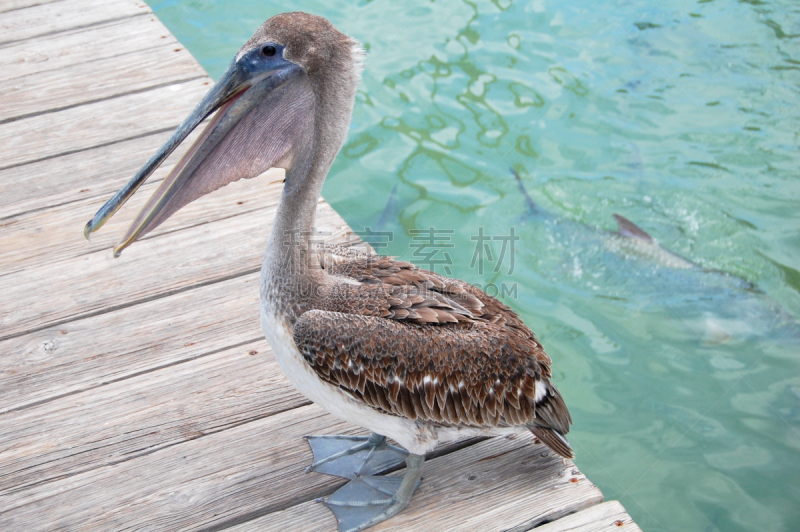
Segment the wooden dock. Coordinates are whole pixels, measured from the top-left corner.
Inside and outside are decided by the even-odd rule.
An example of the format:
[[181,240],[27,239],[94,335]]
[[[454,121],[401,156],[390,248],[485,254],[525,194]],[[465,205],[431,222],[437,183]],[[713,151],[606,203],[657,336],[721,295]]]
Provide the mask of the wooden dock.
[[[364,432],[331,417],[299,395],[285,379],[261,334],[258,307],[258,271],[281,188],[279,172],[233,185],[192,204],[115,260],[110,250],[147,197],[176,161],[173,157],[91,242],[82,237],[83,224],[153,153],[208,89],[213,81],[140,0],[4,0],[0,5],[0,366],[0,530],[297,530],[334,531],[334,515],[314,499],[333,493],[345,480],[304,471],[312,456],[302,435]],[[528,437],[468,441],[442,449],[426,464],[425,479],[408,509],[374,530],[610,530],[639,530],[618,502],[603,503],[602,493],[570,462],[566,464]],[[333,242],[348,239],[346,223],[323,201],[318,214],[320,229],[331,231]]]

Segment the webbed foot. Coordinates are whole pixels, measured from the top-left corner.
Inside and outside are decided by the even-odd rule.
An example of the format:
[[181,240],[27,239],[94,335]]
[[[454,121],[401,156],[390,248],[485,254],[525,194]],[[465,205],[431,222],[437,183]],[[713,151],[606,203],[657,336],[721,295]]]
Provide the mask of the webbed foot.
[[338,520],[339,532],[358,532],[393,517],[407,506],[420,483],[424,456],[411,454],[406,458],[407,470],[404,478],[370,476],[358,477],[348,483],[322,502],[332,510]]
[[314,463],[307,468],[305,472],[318,472],[353,479],[359,476],[367,476],[379,473],[403,463],[408,454],[404,449],[388,444],[384,436],[374,433],[368,437],[358,436],[306,436],[314,456]]

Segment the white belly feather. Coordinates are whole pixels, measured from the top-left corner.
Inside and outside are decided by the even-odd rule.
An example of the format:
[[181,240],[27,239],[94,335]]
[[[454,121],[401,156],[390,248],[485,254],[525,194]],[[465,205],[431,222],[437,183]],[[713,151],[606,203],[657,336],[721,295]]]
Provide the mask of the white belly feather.
[[316,374],[309,364],[305,362],[285,324],[262,307],[261,312],[262,328],[267,339],[279,364],[289,380],[297,390],[310,400],[336,417],[393,439],[409,451],[417,454],[424,453],[434,448],[437,443],[436,432],[419,426],[413,421],[396,416],[383,414],[351,396],[344,391],[321,380]]
[[502,435],[520,431],[524,427],[515,427],[486,429],[471,427],[444,427],[413,421],[399,416],[384,414],[353,397],[341,389],[321,380],[300,353],[290,332],[282,320],[269,312],[261,305],[261,322],[265,337],[271,346],[276,359],[289,380],[301,394],[336,417],[393,439],[410,452],[416,454],[424,454],[434,449],[438,443],[453,441],[466,437],[482,435]]

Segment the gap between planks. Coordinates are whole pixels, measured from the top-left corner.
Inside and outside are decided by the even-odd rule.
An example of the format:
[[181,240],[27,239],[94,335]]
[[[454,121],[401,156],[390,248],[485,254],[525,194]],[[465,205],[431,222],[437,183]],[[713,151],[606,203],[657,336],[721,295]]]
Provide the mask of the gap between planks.
[[35,6],[56,2],[64,0],[5,0],[0,7],[0,13],[2,13],[19,9],[23,9]]
[[[0,448],[4,449],[0,472],[0,512],[3,498],[51,482],[141,457],[177,445],[311,404],[285,378],[265,340],[261,339],[140,374],[65,398],[21,411],[8,412],[0,416]],[[438,456],[460,449],[471,442],[443,446],[433,456]]]
[[[169,137],[173,130],[154,133],[92,149],[0,171],[0,223],[15,217],[15,223],[27,224],[23,217],[45,215],[50,208],[62,208],[72,203],[90,200],[96,201],[92,208],[98,207],[115,193]],[[151,176],[145,185],[160,182],[184,153],[179,147]],[[194,132],[187,140],[190,144],[200,132]],[[46,223],[53,223],[49,218]]]
[[0,470],[0,497],[21,492],[41,484],[136,458],[178,444],[287,411],[310,403],[295,390],[281,372],[265,340],[260,339],[143,373],[128,376],[124,379],[24,410],[0,414],[0,449],[4,449]]
[[79,393],[116,381],[201,357],[264,337],[259,322],[259,274],[255,273],[149,301],[0,342],[0,352],[5,353],[0,362],[0,412],[23,409],[70,394]]
[[208,88],[208,79],[197,78],[191,81],[179,82],[138,93],[125,94],[90,104],[44,114],[36,115],[0,125],[0,140],[3,144],[6,155],[2,169],[13,167],[132,138],[139,135],[177,126]]
[[[42,264],[12,275],[0,277],[0,290],[13,307],[0,316],[4,339],[14,338],[28,333],[143,302],[250,273],[258,270],[272,223],[275,207],[267,207],[258,217],[251,214],[215,221],[141,241],[127,250],[122,259],[116,259],[106,250]],[[320,203],[317,212],[317,228],[333,237],[332,242],[358,244],[336,212],[327,203]],[[37,296],[29,305],[21,306],[17,302],[30,300],[30,293]]]
[[[80,48],[84,53],[77,55],[77,62],[52,69],[29,72],[20,76],[8,76],[0,81],[0,124],[38,115],[57,112],[81,105],[96,103],[113,97],[203,77],[211,84],[207,74],[186,49],[173,39],[168,39],[166,29],[151,17],[136,17],[137,32],[147,35],[150,39],[125,39],[114,47],[116,53],[110,57],[93,58],[104,44],[102,32],[106,32],[110,38],[118,37],[122,26],[104,26],[91,34],[82,33],[68,37],[82,39]],[[46,58],[55,53],[52,48],[65,45],[50,38],[28,44],[24,51],[28,56],[37,50]],[[162,33],[162,37],[153,42],[153,35]]]
[[[7,218],[0,220],[0,248],[9,250],[0,257],[0,277],[38,267],[57,260],[61,261],[95,252],[110,252],[113,247],[166,175],[172,169],[170,165],[160,170],[138,190],[121,211],[87,242],[83,235],[83,226],[111,194],[77,199],[72,202]],[[272,215],[280,197],[284,171],[272,170],[257,178],[236,182],[186,206],[167,222],[146,235],[140,242],[212,222],[248,215],[255,217]],[[246,224],[242,222],[241,229],[245,230]]]
[[[68,260],[1,277],[0,284],[7,295],[17,290],[21,299],[7,298],[6,302],[27,301],[32,293],[38,296],[22,307],[52,321],[37,328],[24,330],[0,342],[0,351],[7,354],[0,362],[0,411],[19,409],[96,386],[125,375],[243,342],[262,335],[258,322],[259,262],[271,223],[269,212],[262,212],[262,230],[247,238],[251,243],[237,251],[237,246],[215,247],[212,241],[221,237],[215,226],[232,226],[234,234],[241,233],[239,225],[230,219],[191,228],[202,240],[179,249],[186,239],[183,229],[137,243],[142,247],[166,239],[162,252],[146,253],[139,259],[128,257],[113,259],[107,248]],[[327,204],[321,203],[319,221],[334,224],[344,223]],[[333,231],[329,243],[358,244],[358,240]],[[23,312],[18,304],[0,318],[7,326]],[[163,263],[170,253],[181,255],[170,267]],[[221,257],[224,261],[209,273],[214,257]],[[98,264],[100,270],[82,272],[84,265]],[[38,281],[47,278],[55,289],[51,292]],[[109,273],[119,268],[120,276]]]
[[[93,61],[99,61],[138,51],[149,50],[164,45],[177,45],[182,47],[167,29],[153,15],[140,15],[121,21],[107,22],[88,29],[72,30],[56,35],[38,37],[1,47],[0,64],[4,80],[17,80],[35,73],[51,75],[53,70],[66,70],[74,66]],[[125,39],[119,39],[120,35],[124,35]]]
[[152,12],[144,1],[118,0],[111,2],[107,0],[61,0],[56,7],[46,4],[34,5],[0,13],[0,28],[2,32],[0,38],[0,46],[42,36],[56,34],[64,31],[89,28],[100,23],[122,19],[146,13],[152,15]]
[[[601,502],[603,494],[570,462],[565,464],[542,444],[535,444],[529,434],[508,438],[493,438],[469,447],[440,460],[426,461],[422,483],[407,508],[395,517],[373,527],[370,531],[395,530],[426,530],[473,531],[527,530],[545,521],[551,521]],[[330,532],[336,529],[331,512],[319,502],[311,501],[231,527],[230,532],[278,532],[284,530],[302,530],[306,532]],[[404,470],[391,475],[401,476]]]
[[610,501],[595,505],[576,513],[546,524],[536,528],[537,532],[641,532],[640,528],[632,519],[619,501]]
[[[27,522],[37,529],[143,527],[171,530],[187,528],[220,528],[261,515],[277,512],[331,492],[346,480],[315,473],[303,474],[312,457],[307,445],[298,445],[304,434],[362,433],[324,413],[313,404],[258,420],[127,461],[42,484],[1,498],[0,528],[14,529]],[[534,445],[529,434],[515,439],[494,438],[427,462],[425,480],[411,507],[395,519],[423,520],[446,499],[453,524],[487,529],[490,523],[505,522],[505,528],[557,517],[600,502],[602,494],[568,462],[566,466],[542,445]],[[491,512],[482,511],[481,501],[495,509]],[[334,528],[332,514],[327,521]]]

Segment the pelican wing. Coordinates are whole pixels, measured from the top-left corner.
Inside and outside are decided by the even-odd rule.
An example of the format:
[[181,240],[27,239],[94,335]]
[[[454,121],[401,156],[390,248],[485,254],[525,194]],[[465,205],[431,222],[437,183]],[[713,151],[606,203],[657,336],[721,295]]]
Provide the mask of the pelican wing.
[[343,278],[356,283],[339,285],[331,296],[326,298],[324,309],[413,322],[418,324],[435,323],[453,323],[478,320],[489,321],[493,315],[487,314],[484,302],[478,296],[483,293],[465,282],[444,277],[429,271],[423,270],[410,263],[336,246],[325,246],[324,252],[320,254],[320,264],[332,278]]
[[319,298],[318,307],[302,314],[294,324],[294,341],[305,359],[322,379],[343,389],[372,407],[386,413],[438,424],[480,427],[526,426],[561,455],[571,457],[572,452],[562,435],[568,432],[571,419],[560,393],[550,381],[550,359],[532,333],[510,308],[467,283],[443,277],[403,262],[338,248],[321,259],[329,273],[358,282],[337,286],[334,297]]

